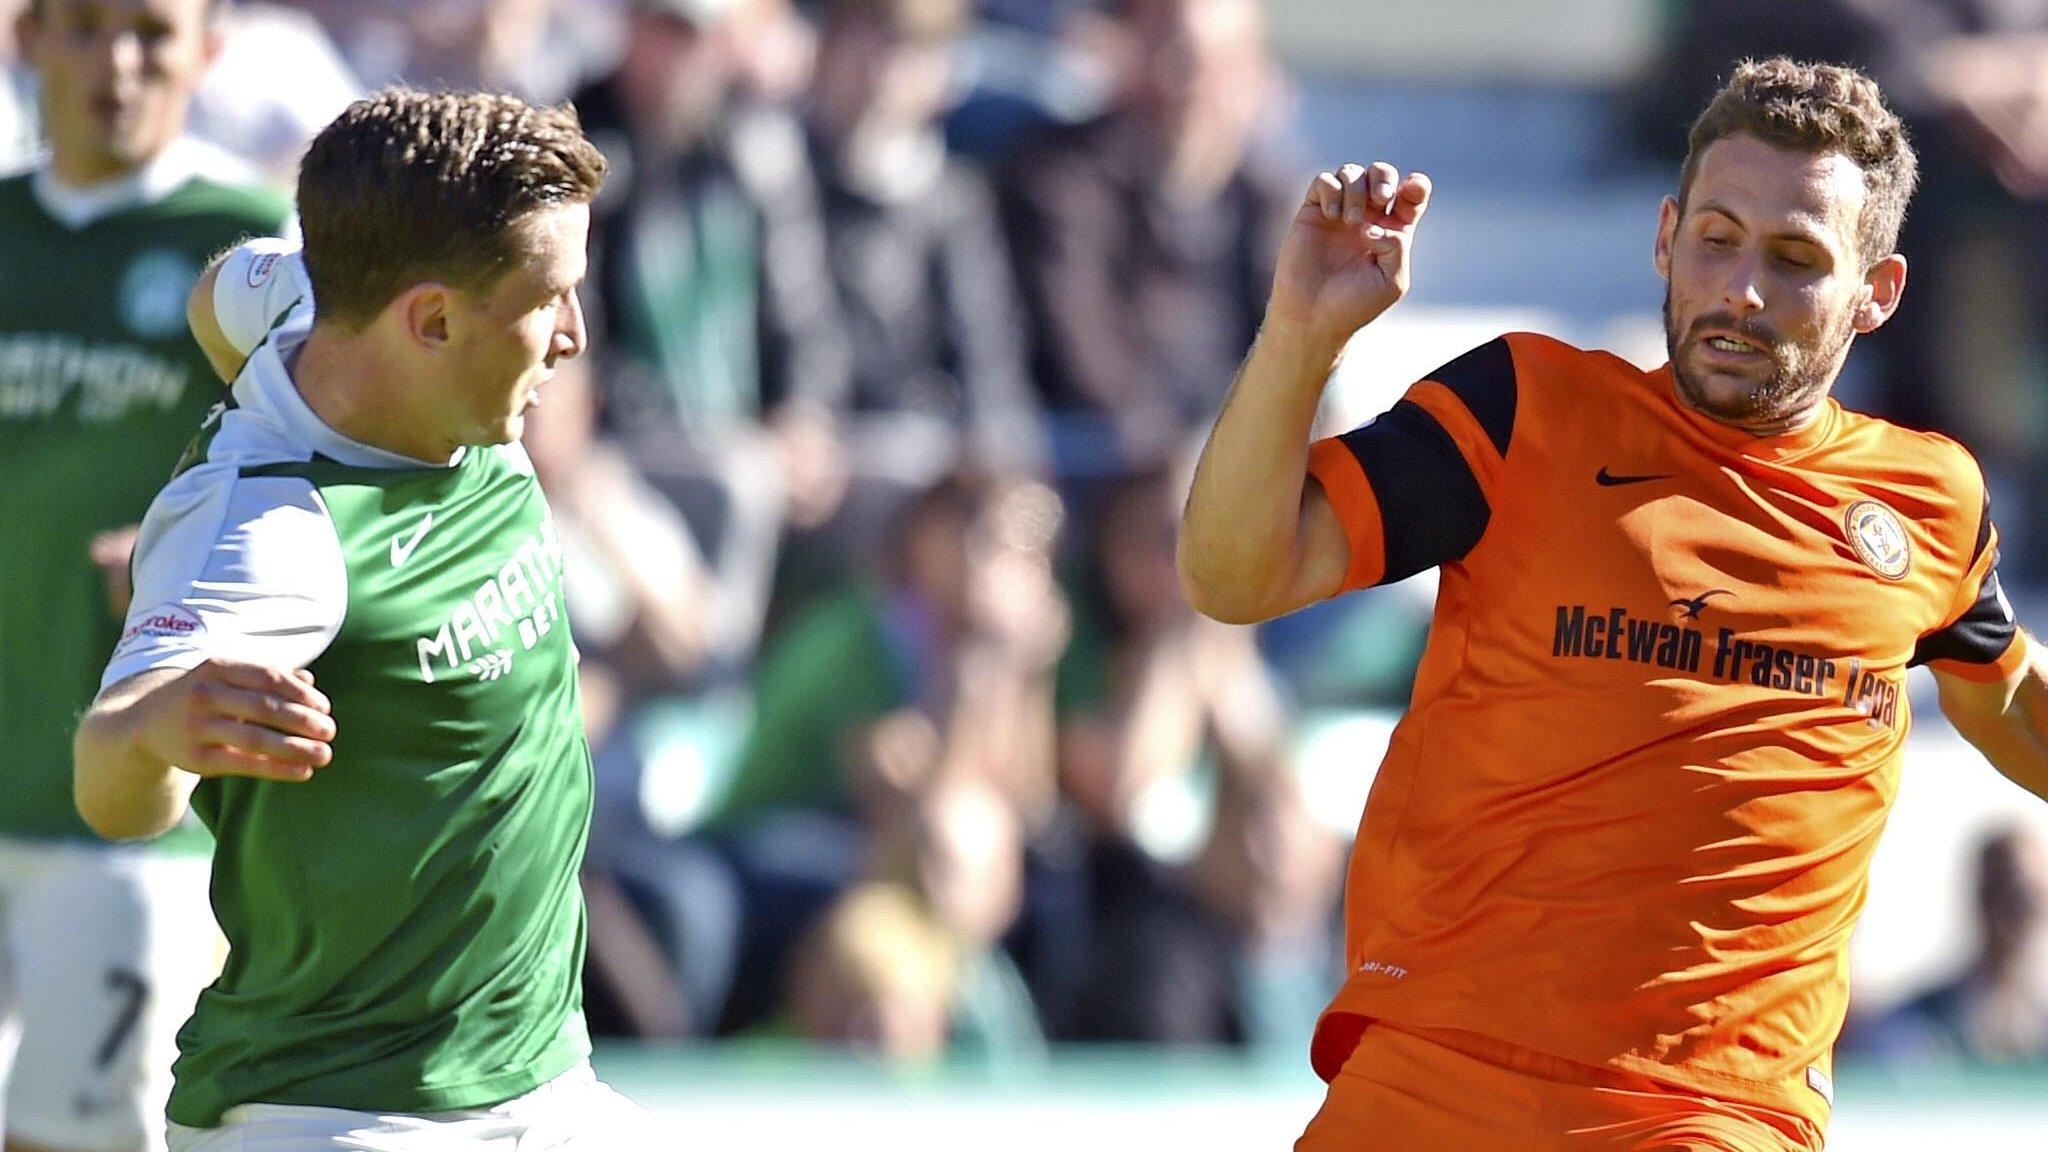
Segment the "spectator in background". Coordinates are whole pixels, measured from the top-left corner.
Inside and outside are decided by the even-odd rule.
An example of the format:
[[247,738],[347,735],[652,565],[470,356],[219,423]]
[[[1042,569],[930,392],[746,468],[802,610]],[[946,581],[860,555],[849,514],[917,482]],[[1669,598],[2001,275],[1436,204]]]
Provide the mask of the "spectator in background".
[[[40,134],[37,127],[33,76],[19,57],[14,35],[0,35],[0,174],[13,174],[31,165],[36,158]],[[0,0],[0,28],[13,29],[17,18],[26,6],[26,0]]]
[[787,1012],[799,1035],[899,1058],[922,1058],[948,1052],[997,1064],[1043,1057],[1045,1041],[1030,994],[1015,963],[999,942],[1019,913],[1023,893],[1021,826],[1014,808],[989,782],[943,770],[937,779],[888,808],[877,824],[865,878],[837,900],[792,960]]
[[[224,8],[222,51],[194,98],[191,133],[243,158],[284,185],[294,181],[299,158],[316,133],[366,92],[323,27],[311,14],[278,3],[235,3]],[[279,77],[291,77],[288,84],[279,83]]]
[[1072,1028],[1082,1039],[1298,1044],[1334,986],[1318,960],[1331,954],[1342,845],[1310,819],[1284,750],[1286,715],[1249,630],[1219,624],[1195,613],[1181,595],[1174,562],[1175,518],[1183,485],[1161,466],[1124,478],[1110,487],[1091,533],[1090,563],[1078,598],[1076,636],[1060,668],[1059,742],[1062,782],[1087,831],[1094,956]]
[[602,422],[655,477],[702,495],[701,520],[720,526],[706,547],[730,616],[760,629],[784,523],[821,524],[837,507],[847,479],[837,422],[847,391],[848,354],[825,260],[823,234],[801,130],[787,111],[744,100],[736,22],[761,0],[633,0],[623,55],[615,71],[574,97],[583,122],[621,174],[594,208],[590,313],[602,353],[597,365]]
[[947,1041],[949,1005],[960,977],[960,961],[953,942],[913,894],[891,884],[869,883],[853,889],[833,905],[802,943],[792,964],[789,1015],[794,1031],[803,1038],[901,1061],[929,1060],[942,1054]]
[[183,136],[193,92],[221,46],[218,0],[37,0],[10,26],[34,75],[47,159],[0,183],[0,574],[0,831],[0,1080],[8,1151],[136,1152],[163,1147],[163,1117],[176,1031],[202,987],[218,973],[223,950],[207,904],[207,837],[189,826],[152,845],[108,844],[95,838],[76,810],[69,762],[72,734],[130,607],[129,558],[138,522],[207,414],[226,394],[185,327],[185,300],[208,257],[250,235],[280,230],[290,211],[284,194],[256,186],[248,166]]
[[1911,997],[1906,1003],[1845,1037],[1846,1045],[1882,1059],[1903,1062],[1964,1058],[1991,1061],[2033,1060],[2048,1056],[2048,960],[2043,953],[2044,913],[2048,913],[2048,842],[2028,827],[2012,826],[1989,833],[1979,844],[1974,878],[1977,950],[1962,972]]
[[[1157,459],[1211,415],[1257,327],[1280,237],[1297,201],[1294,176],[1268,146],[1281,88],[1265,46],[1257,0],[1114,0],[1110,10],[1125,44],[1119,94],[1108,114],[1073,128],[1058,128],[1021,148],[998,183],[1035,345],[1035,374],[1056,412],[1083,417],[1057,434],[1062,470],[1075,470],[1074,456],[1134,460]],[[1098,427],[1114,431],[1107,444],[1090,435]]]
[[593,1032],[651,1038],[676,1038],[707,1030],[714,1022],[729,974],[718,958],[731,952],[737,918],[729,873],[709,854],[669,839],[649,820],[644,783],[669,751],[661,744],[679,738],[661,719],[685,701],[685,690],[726,644],[752,643],[719,610],[715,588],[680,513],[614,444],[595,437],[595,398],[589,373],[581,362],[561,362],[522,440],[550,502],[565,556],[564,596],[579,648],[578,679],[596,775],[595,813],[582,877],[589,933],[586,979]]
[[948,158],[940,120],[951,99],[961,33],[971,13],[967,0],[826,0],[816,75],[806,106],[814,167],[820,180],[827,253],[853,354],[849,438],[855,478],[880,489],[877,511],[930,483],[962,457],[989,469],[1027,473],[1044,467],[1043,433],[1027,373],[1019,309],[990,190],[981,174]]
[[535,102],[559,102],[599,70],[617,47],[617,0],[336,0],[293,0],[293,6],[309,11],[326,26],[354,72],[373,88],[392,84],[508,91]]
[[948,1012],[948,1040],[952,1051],[999,1063],[1043,1057],[1046,1040],[1035,1003],[1018,964],[1003,942],[1022,911],[1025,879],[1024,825],[1016,806],[988,780],[943,767],[935,778],[885,814],[877,828],[869,875],[914,892],[933,923],[944,932],[958,961]]
[[727,1023],[742,1024],[771,1009],[791,943],[823,906],[870,866],[878,831],[944,781],[973,781],[1000,795],[1028,835],[1043,827],[1053,805],[1051,670],[1066,639],[1066,607],[1051,577],[1049,551],[1059,518],[1058,499],[1041,483],[988,479],[964,471],[943,478],[900,510],[882,552],[888,569],[880,581],[857,583],[805,608],[767,650],[756,669],[754,728],[715,826],[740,871],[750,925],[749,959],[738,967],[752,987],[736,987]]
[[1872,407],[1907,424],[1947,432],[1969,443],[1985,468],[2005,528],[2004,557],[2010,575],[2037,581],[2048,575],[2048,533],[2034,527],[2044,506],[2040,479],[2048,467],[2048,282],[2035,255],[2048,247],[2048,5],[2008,0],[1682,0],[1638,96],[1644,140],[1667,160],[1691,118],[1737,59],[1781,54],[1856,64],[1881,81],[1901,114],[1941,194],[1921,197],[1907,217],[1899,248],[1910,260],[1915,306],[1904,310],[1872,347],[1882,351]]

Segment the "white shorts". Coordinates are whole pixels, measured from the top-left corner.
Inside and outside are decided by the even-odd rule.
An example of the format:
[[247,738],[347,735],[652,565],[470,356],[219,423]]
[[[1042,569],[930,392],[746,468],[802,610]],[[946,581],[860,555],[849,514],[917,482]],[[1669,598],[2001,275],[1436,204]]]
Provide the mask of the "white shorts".
[[160,1152],[177,1030],[190,1014],[199,991],[218,974],[226,950],[208,906],[209,860],[203,855],[166,853],[144,846],[0,839],[0,1077],[6,1088],[0,1127],[7,1135],[41,1146],[86,1152]]
[[307,1106],[252,1104],[228,1108],[219,1127],[203,1129],[170,1124],[170,1152],[568,1152],[649,1152],[656,1147],[652,1118],[637,1105],[598,1080],[587,1062],[522,1096],[490,1108],[419,1114],[386,1114]]

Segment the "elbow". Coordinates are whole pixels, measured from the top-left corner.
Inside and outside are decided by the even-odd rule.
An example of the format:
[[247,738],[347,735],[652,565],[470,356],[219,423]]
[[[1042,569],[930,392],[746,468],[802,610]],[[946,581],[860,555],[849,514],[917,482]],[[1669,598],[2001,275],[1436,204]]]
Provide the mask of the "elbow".
[[108,769],[102,735],[96,732],[91,716],[81,725],[74,739],[73,782],[74,807],[87,826],[98,836],[111,841],[145,840],[163,834],[175,821],[167,823],[149,820],[148,814],[131,801],[112,778],[114,772]]
[[81,777],[74,776],[74,802],[78,813],[92,832],[104,839],[117,842],[147,840],[160,834],[166,829],[153,827],[135,820],[133,816],[110,803]]
[[1189,605],[1204,616],[1224,624],[1245,625],[1261,623],[1278,613],[1267,610],[1261,598],[1244,594],[1245,583],[1219,571],[1183,534],[1176,551],[1176,564],[1182,596]]

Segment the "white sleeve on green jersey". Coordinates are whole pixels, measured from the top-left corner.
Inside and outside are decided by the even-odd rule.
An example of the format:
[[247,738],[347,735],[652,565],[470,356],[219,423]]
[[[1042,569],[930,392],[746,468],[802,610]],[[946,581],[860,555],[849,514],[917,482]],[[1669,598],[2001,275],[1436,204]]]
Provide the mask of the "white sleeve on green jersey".
[[339,538],[323,503],[309,480],[293,477],[241,477],[233,464],[207,463],[187,470],[161,492],[143,521],[134,559],[135,593],[121,639],[102,677],[102,688],[153,668],[191,668],[214,656],[285,669],[306,667],[329,646],[342,624],[347,600],[346,569]]
[[212,289],[216,320],[226,338],[242,355],[248,355],[277,324],[300,303],[310,305],[312,295],[299,243],[273,237],[260,237],[242,243],[224,258]]

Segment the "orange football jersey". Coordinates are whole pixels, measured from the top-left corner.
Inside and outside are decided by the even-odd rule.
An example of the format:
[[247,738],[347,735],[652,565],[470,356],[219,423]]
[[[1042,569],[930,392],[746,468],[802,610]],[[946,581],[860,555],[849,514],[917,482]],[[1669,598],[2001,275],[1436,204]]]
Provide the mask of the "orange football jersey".
[[1352,549],[1347,588],[1442,567],[1436,614],[1408,713],[1397,728],[1361,821],[1346,887],[1349,978],[1319,1024],[1312,1059],[1326,1080],[1344,1063],[1366,1020],[1461,1032],[1826,1122],[1831,1046],[1847,1011],[1846,942],[1864,899],[1871,855],[1893,800],[1909,717],[1903,677],[1914,662],[1977,679],[2001,678],[2024,658],[2024,643],[1996,586],[1996,542],[1979,468],[1957,444],[1828,405],[1811,427],[1763,439],[1700,417],[1677,398],[1669,366],[1653,373],[1537,335],[1513,334],[1468,353],[1414,386],[1396,408],[1355,431],[1313,445],[1309,466],[1342,520]]

